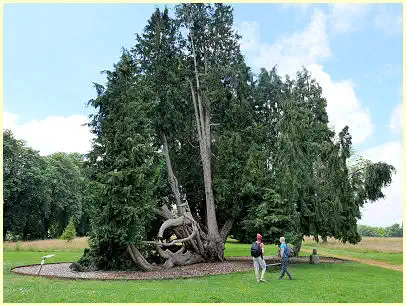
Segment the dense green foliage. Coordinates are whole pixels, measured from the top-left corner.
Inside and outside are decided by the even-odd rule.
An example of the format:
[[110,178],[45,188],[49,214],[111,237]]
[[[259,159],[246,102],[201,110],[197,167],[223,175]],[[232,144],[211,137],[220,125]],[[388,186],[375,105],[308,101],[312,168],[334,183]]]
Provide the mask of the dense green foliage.
[[70,217],[74,218],[78,235],[84,235],[89,231],[91,210],[95,199],[96,189],[93,182],[89,181],[84,164],[83,156],[76,154],[56,153],[49,156],[41,156],[34,150],[26,146],[24,141],[15,139],[10,130],[4,130],[3,135],[3,158],[4,208],[3,231],[4,235],[3,239],[24,240],[59,237],[67,225]]
[[158,183],[160,178],[162,165],[159,160],[152,127],[152,122],[148,117],[148,113],[154,101],[148,99],[149,90],[145,85],[141,76],[135,74],[136,68],[129,53],[124,50],[120,63],[116,65],[114,72],[106,72],[108,81],[106,90],[100,85],[95,85],[99,92],[97,98],[88,102],[93,106],[99,109],[99,113],[94,116],[90,126],[97,137],[95,142],[93,151],[88,155],[93,177],[102,187],[99,196],[99,201],[92,218],[94,229],[91,233],[91,238],[90,242],[91,250],[82,261],[100,267],[115,269],[128,266],[128,258],[126,254],[126,248],[129,242],[138,243],[145,236],[151,226],[151,222],[156,218],[154,212],[157,202]]
[[[239,36],[233,29],[233,12],[230,6],[219,4],[185,4],[176,6],[176,17],[170,18],[167,10],[156,9],[142,34],[136,36],[136,45],[129,51],[123,50],[121,59],[107,75],[107,86],[96,84],[97,98],[89,102],[96,110],[90,126],[97,139],[89,156],[93,179],[102,186],[101,199],[98,203],[91,239],[91,248],[81,260],[103,268],[121,268],[129,266],[129,256],[125,249],[130,243],[138,246],[146,257],[151,256],[141,241],[155,239],[160,223],[156,212],[164,204],[176,215],[174,192],[168,182],[167,163],[162,153],[166,138],[173,171],[178,180],[182,200],[186,201],[193,217],[209,236],[218,233],[223,226],[233,224],[230,234],[242,241],[251,241],[257,232],[261,232],[266,241],[276,242],[283,234],[300,249],[301,237],[308,235],[337,238],[345,242],[356,243],[360,241],[357,226],[361,207],[368,201],[374,201],[383,197],[382,188],[390,184],[393,167],[387,164],[364,161],[348,166],[352,157],[351,138],[347,125],[338,135],[330,128],[322,89],[304,68],[293,78],[280,78],[275,67],[270,71],[263,70],[255,79],[239,50]],[[207,217],[210,201],[214,201],[215,216]],[[173,233],[167,230],[168,238]]]
[[322,96],[322,89],[305,69],[298,73],[294,81],[287,78],[283,81],[274,69],[269,72],[262,70],[252,94],[256,105],[257,126],[263,127],[263,133],[255,148],[256,158],[249,168],[252,174],[251,186],[255,196],[248,204],[248,214],[242,214],[233,231],[234,236],[241,241],[251,241],[256,232],[262,232],[265,240],[277,243],[280,236],[285,235],[289,241],[299,245],[298,250],[303,236],[335,237],[345,242],[356,243],[360,241],[356,225],[360,216],[360,209],[367,200],[376,200],[383,197],[381,189],[390,183],[393,167],[384,163],[374,163],[362,159],[362,168],[359,161],[354,162],[351,170],[347,165],[351,156],[351,137],[347,125],[337,136],[328,126],[328,117],[326,111],[326,101]]
[[358,225],[358,231],[361,236],[368,237],[403,237],[403,223],[402,226],[396,223],[386,228],[380,227],[376,227],[364,225]]

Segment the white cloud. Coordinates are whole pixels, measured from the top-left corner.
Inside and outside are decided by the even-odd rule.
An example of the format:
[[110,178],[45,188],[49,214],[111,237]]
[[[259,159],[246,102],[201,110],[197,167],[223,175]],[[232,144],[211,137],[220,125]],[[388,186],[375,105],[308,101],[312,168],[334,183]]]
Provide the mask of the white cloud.
[[403,112],[402,103],[400,103],[394,108],[391,114],[390,123],[389,121],[389,126],[391,130],[394,134],[397,134],[402,132],[403,124]]
[[362,107],[361,103],[356,96],[353,83],[349,80],[337,81],[333,81],[329,75],[323,71],[323,66],[315,64],[317,65],[310,65],[308,68],[312,75],[323,89],[323,95],[327,101],[327,112],[329,116],[330,124],[334,126],[336,132],[341,131],[347,124],[353,137],[353,143],[358,144],[363,142],[372,135],[374,129],[370,115],[368,111]]
[[259,68],[263,67],[269,69],[278,64],[278,70],[282,75],[289,74],[295,74],[301,67],[310,65],[326,59],[332,56],[326,31],[326,17],[322,11],[318,10],[314,10],[310,24],[301,32],[297,32],[287,37],[283,37],[273,44],[257,43],[256,49],[259,51],[253,60],[254,67]]
[[242,38],[240,42],[240,47],[243,52],[251,51],[255,50],[258,46],[259,42],[260,31],[259,30],[259,26],[257,22],[246,21],[241,24],[237,29],[238,33],[242,36]]
[[396,15],[392,14],[386,7],[381,7],[374,19],[375,26],[379,29],[383,31],[386,36],[392,36],[397,35],[402,33],[403,21],[402,15],[401,13]]
[[[336,133],[341,131],[344,126],[348,125],[353,136],[353,142],[357,144],[361,143],[372,135],[373,129],[372,121],[369,113],[362,105],[358,99],[355,92],[355,85],[349,80],[334,81],[319,63],[327,59],[333,55],[330,49],[328,36],[326,30],[326,17],[322,11],[318,10],[314,10],[310,23],[304,29],[289,36],[281,38],[276,42],[272,44],[261,42],[259,26],[254,22],[244,22],[240,28],[243,39],[243,45],[248,56],[248,60],[253,63],[256,70],[262,67],[269,69],[278,64],[279,73],[283,75],[288,74],[292,76],[304,66],[309,70],[323,88],[323,94],[327,100],[327,110],[330,122],[335,128]],[[244,35],[244,30],[247,35]]]
[[81,126],[89,121],[85,115],[72,115],[68,117],[56,116],[50,116],[42,120],[35,120],[22,124],[18,124],[18,115],[4,112],[3,117],[3,127],[11,130],[17,139],[21,139],[26,141],[27,145],[40,152],[41,155],[46,155],[58,152],[65,152],[69,153],[73,152],[86,153],[90,150],[92,135],[87,126]]
[[396,173],[392,178],[392,182],[390,186],[383,189],[383,193],[385,194],[385,198],[372,203],[367,203],[361,211],[362,213],[362,218],[358,223],[375,226],[388,226],[397,223],[401,223],[403,219],[403,155],[401,142],[389,142],[370,149],[362,153],[362,156],[375,162],[382,161],[392,165],[396,168]]
[[344,3],[340,3],[338,4],[330,4],[331,11],[330,13],[329,20],[333,29],[337,32],[346,32],[355,30],[361,28],[363,24],[363,21],[369,8],[369,4]]

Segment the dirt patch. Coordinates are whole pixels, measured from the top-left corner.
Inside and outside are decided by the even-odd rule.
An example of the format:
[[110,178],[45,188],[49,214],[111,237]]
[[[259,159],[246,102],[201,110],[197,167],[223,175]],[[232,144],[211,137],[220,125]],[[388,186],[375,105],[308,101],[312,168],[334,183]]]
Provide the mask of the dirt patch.
[[[382,267],[383,268],[390,269],[403,272],[403,265],[394,265],[379,261],[368,259],[363,259],[342,255],[338,255],[334,254],[335,257],[340,259],[358,262],[374,266]],[[317,251],[319,255],[332,255],[328,253],[319,250]],[[303,249],[302,251],[305,252],[311,253],[312,251]]]

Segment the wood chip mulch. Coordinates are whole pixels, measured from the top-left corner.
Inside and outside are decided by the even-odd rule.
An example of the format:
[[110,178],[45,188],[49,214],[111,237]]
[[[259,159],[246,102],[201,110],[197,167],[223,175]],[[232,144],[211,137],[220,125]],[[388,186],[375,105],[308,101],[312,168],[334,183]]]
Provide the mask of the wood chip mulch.
[[11,271],[18,274],[22,274],[52,278],[77,279],[117,280],[167,279],[182,278],[220,274],[226,274],[236,272],[243,272],[248,271],[253,268],[252,262],[242,261],[226,261],[222,263],[202,263],[186,266],[178,266],[171,269],[145,272],[133,271],[106,271],[78,272],[72,271],[69,267],[71,263],[44,264],[38,276],[40,265],[25,266],[13,268]]
[[[82,272],[72,271],[69,267],[71,263],[64,263],[44,264],[38,276],[40,265],[31,265],[16,267],[11,269],[12,273],[51,278],[65,279],[102,280],[157,280],[183,278],[221,274],[227,274],[237,272],[245,272],[253,269],[253,266],[251,257],[242,257],[236,258],[232,257],[223,262],[207,263],[200,263],[187,266],[178,266],[170,269],[145,272],[135,271],[104,271]],[[335,263],[344,261],[332,258],[320,257],[322,263]],[[275,261],[265,257],[267,264],[271,264]],[[305,258],[302,260],[297,260],[293,263],[306,263]],[[307,261],[308,264],[308,256]]]

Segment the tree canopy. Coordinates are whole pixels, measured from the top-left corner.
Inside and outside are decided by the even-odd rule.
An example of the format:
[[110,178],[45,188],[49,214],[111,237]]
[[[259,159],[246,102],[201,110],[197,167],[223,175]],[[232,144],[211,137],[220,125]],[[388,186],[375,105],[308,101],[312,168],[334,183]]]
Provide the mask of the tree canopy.
[[83,265],[111,269],[129,267],[150,270],[162,264],[166,267],[204,261],[224,260],[224,242],[230,233],[244,242],[254,239],[256,232],[262,232],[265,240],[276,243],[281,234],[297,244],[298,252],[303,235],[337,238],[345,242],[356,243],[361,240],[356,228],[361,208],[368,200],[373,201],[383,197],[382,188],[390,184],[393,167],[384,163],[365,162],[363,168],[350,166],[352,147],[350,129],[346,125],[338,135],[330,128],[322,88],[304,68],[293,78],[279,76],[276,67],[270,71],[263,69],[257,77],[253,75],[240,51],[238,34],[233,27],[233,12],[231,6],[220,4],[182,4],[176,6],[174,17],[170,17],[168,10],[155,9],[142,34],[137,34],[134,48],[123,50],[121,58],[112,71],[106,71],[107,85],[95,84],[97,97],[88,103],[97,109],[89,126],[97,138],[88,157],[92,177],[102,190],[96,209],[91,236],[91,246],[81,260]]

